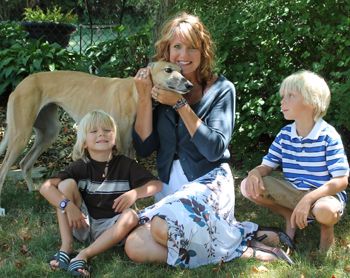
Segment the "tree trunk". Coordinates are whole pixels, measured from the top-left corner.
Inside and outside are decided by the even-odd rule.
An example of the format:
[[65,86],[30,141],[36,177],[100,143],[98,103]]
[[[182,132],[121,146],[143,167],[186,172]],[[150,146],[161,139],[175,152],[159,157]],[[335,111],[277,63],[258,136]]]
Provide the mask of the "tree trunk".
[[155,23],[155,27],[153,31],[153,41],[154,43],[159,39],[160,33],[162,27],[164,22],[168,19],[171,14],[171,10],[175,4],[176,2],[176,0],[160,0],[159,8],[157,13],[156,16]]

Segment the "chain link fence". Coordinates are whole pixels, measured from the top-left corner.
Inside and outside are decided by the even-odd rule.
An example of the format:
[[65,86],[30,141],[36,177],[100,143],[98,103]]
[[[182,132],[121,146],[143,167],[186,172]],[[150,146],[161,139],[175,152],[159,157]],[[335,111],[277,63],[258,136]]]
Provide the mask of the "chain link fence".
[[56,42],[71,51],[82,53],[86,50],[89,46],[97,44],[100,42],[116,38],[117,34],[114,30],[118,25],[87,25],[81,24],[77,25],[65,24],[29,22],[20,22],[19,24],[28,32],[30,37],[36,39],[41,38],[51,43]]
[[71,35],[69,43],[66,49],[82,53],[90,46],[98,43],[104,41],[110,40],[116,38],[117,34],[114,30],[116,27],[116,25],[83,25],[81,24],[77,26],[76,31]]

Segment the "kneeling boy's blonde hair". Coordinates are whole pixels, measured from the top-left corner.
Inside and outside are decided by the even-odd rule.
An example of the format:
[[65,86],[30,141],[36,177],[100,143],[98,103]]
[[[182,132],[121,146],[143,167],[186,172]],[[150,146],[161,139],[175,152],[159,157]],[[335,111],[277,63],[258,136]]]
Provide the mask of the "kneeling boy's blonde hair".
[[81,120],[78,125],[77,130],[77,137],[76,142],[73,148],[73,152],[72,156],[73,160],[83,159],[84,161],[88,161],[87,152],[84,147],[87,135],[90,131],[97,128],[97,127],[101,127],[105,129],[110,129],[114,132],[116,136],[115,145],[113,149],[113,154],[116,155],[119,147],[119,135],[117,131],[117,127],[113,118],[107,113],[102,110],[95,110],[86,114]]
[[295,73],[291,75],[284,79],[280,87],[279,91],[281,96],[289,92],[298,92],[303,96],[305,103],[312,105],[314,108],[314,120],[316,121],[320,118],[325,117],[326,113],[329,106],[331,97],[329,88],[327,84],[324,79],[320,76],[310,71],[304,70]]

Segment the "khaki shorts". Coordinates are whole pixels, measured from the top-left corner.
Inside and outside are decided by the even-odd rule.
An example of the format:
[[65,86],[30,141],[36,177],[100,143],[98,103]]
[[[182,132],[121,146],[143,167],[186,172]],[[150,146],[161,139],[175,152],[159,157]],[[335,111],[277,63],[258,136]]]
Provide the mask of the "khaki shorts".
[[[270,176],[264,176],[263,179],[266,191],[263,193],[263,197],[273,200],[278,204],[282,206],[290,209],[294,209],[298,203],[306,194],[310,192],[310,190],[305,191],[297,189],[289,182],[282,178],[278,178]],[[311,206],[314,207],[317,202],[322,202],[326,201],[328,202],[331,200],[338,204],[339,204],[339,214],[342,215],[345,207],[345,203],[340,200],[338,196],[326,196],[319,199]]]
[[86,222],[88,225],[88,227],[79,229],[73,229],[73,235],[78,241],[85,242],[85,241],[92,242],[96,240],[102,233],[113,226],[117,221],[120,215],[120,214],[117,215],[111,218],[97,219],[90,217],[85,203],[82,200],[81,211],[85,214],[86,218]]

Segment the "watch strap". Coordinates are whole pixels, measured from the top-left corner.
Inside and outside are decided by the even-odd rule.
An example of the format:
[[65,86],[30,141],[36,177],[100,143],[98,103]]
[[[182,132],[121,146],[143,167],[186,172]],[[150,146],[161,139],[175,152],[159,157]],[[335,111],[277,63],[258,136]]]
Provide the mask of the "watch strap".
[[177,111],[181,108],[187,104],[188,104],[187,100],[185,98],[181,97],[176,103],[173,107],[174,110]]
[[70,201],[69,199],[63,199],[61,202],[60,200],[59,207],[61,210],[63,214],[65,211],[65,209]]

